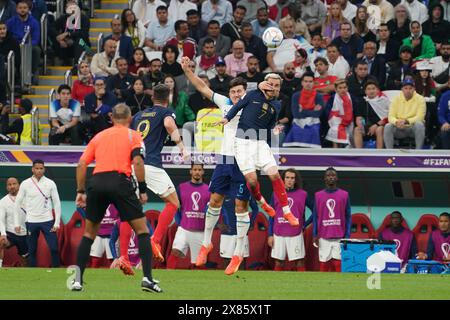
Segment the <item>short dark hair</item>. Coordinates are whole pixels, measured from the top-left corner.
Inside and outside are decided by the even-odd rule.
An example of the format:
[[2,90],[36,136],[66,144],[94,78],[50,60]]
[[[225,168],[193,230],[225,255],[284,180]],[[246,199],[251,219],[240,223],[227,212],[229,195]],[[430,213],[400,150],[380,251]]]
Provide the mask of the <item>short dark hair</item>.
[[71,88],[70,86],[66,84],[63,84],[59,86],[57,90],[58,95],[59,94],[63,91],[61,90],[68,90],[70,94],[71,92]]
[[207,44],[213,43],[214,45],[214,40],[211,38],[206,38],[203,43],[202,47],[206,45]]
[[402,213],[398,211],[393,211],[390,215],[391,217],[395,214],[399,215],[401,219],[402,217],[403,219]]
[[16,5],[16,8],[20,3],[24,3],[27,4],[27,5],[30,10],[30,5],[28,1],[24,0],[19,0]]
[[386,23],[382,23],[378,26],[381,27],[388,27],[388,31],[389,29],[388,24]]
[[161,11],[166,11],[167,13],[167,9],[168,10],[166,5],[161,5],[156,8],[156,12]]
[[258,61],[259,63],[259,60],[256,56],[252,55],[248,57],[247,61],[251,59],[254,59]]
[[380,89],[380,85],[379,84],[376,80],[372,79],[369,79],[364,85],[364,92],[369,85],[374,85],[379,89]]
[[235,9],[233,10],[236,11],[238,9],[245,10],[243,11],[247,12],[247,8],[246,7],[241,5],[237,5]]
[[319,62],[321,62],[328,66],[329,64],[328,60],[326,58],[322,57],[317,57],[314,61],[314,65],[315,65]]
[[248,27],[253,28],[252,24],[251,23],[246,21],[247,22],[243,22],[241,25],[241,30]]
[[30,113],[32,111],[33,105],[32,101],[28,99],[24,98],[26,99],[21,99],[20,103],[20,107],[22,107],[25,111],[26,113]]
[[153,62],[158,61],[162,63],[161,59],[157,58],[153,58],[155,59],[150,60],[150,66]]
[[194,9],[191,9],[186,12],[186,16],[190,16],[195,15],[199,16],[200,15],[198,11]]
[[441,44],[441,47],[445,45],[446,46],[450,45],[450,42],[448,40],[444,40]]
[[303,74],[300,80],[301,82],[303,81],[305,77],[310,77],[314,79],[315,77],[313,73],[311,72],[307,72]]
[[153,99],[159,101],[164,102],[169,100],[170,90],[167,85],[161,84],[157,84],[153,89]]
[[450,213],[446,212],[444,212],[440,214],[439,217],[439,218],[444,217],[448,217],[446,218],[450,219]]
[[341,29],[343,25],[349,25],[351,28],[351,23],[349,21],[345,21],[341,23],[339,29]]
[[41,159],[35,159],[34,161],[33,159],[32,166],[36,166],[34,165],[39,164],[45,165],[44,161]]
[[126,58],[122,57],[118,57],[115,61],[116,65],[117,65],[119,61],[124,60],[128,65],[128,60]]
[[362,65],[367,65],[368,67],[368,64],[365,60],[359,59],[354,63],[354,67],[356,70],[357,66]]
[[203,170],[204,168],[204,164],[200,162],[192,162],[191,165],[191,169],[192,171],[193,167],[197,165],[202,167]]
[[169,53],[169,50],[175,53],[175,60],[177,59],[179,55],[179,51],[177,46],[170,44],[168,44],[164,46],[162,52],[162,58],[166,63],[166,59],[165,56],[168,51]]
[[335,44],[332,43],[330,44],[325,48],[329,49],[327,48],[334,48],[332,47],[337,48],[335,49],[339,52],[337,53],[340,53],[340,51],[339,47]]
[[220,23],[216,20],[212,20],[208,22],[207,27],[211,26],[209,25],[214,25],[215,24],[220,26]]
[[181,30],[180,29],[183,24],[187,24],[187,21],[185,20],[177,20],[174,25],[174,27],[175,31]]
[[238,76],[230,81],[229,85],[229,89],[230,89],[237,86],[242,85],[244,88],[245,91],[247,88],[247,81],[243,78]]
[[257,9],[257,13],[259,13],[261,11],[266,11],[267,12],[268,11],[266,6],[262,7],[261,7]]
[[334,171],[333,172],[337,173],[336,169],[333,167],[329,167],[325,170],[325,174],[326,173],[330,171]]

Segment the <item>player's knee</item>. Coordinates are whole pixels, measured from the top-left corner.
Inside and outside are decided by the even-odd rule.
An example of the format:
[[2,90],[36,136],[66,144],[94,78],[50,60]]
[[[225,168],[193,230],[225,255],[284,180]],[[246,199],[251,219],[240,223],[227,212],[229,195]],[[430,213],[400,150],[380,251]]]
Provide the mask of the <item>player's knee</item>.
[[280,177],[278,170],[278,168],[276,167],[271,167],[267,169],[267,173],[269,176],[271,180],[271,181],[278,180]]
[[213,193],[210,198],[209,205],[210,207],[215,208],[219,208],[221,207],[223,203],[223,199],[219,194],[215,193]]
[[176,257],[179,258],[184,258],[185,256],[180,250],[176,249],[172,249],[171,254]]
[[237,200],[235,204],[235,209],[237,213],[242,213],[248,211],[248,206],[246,202],[244,201]]

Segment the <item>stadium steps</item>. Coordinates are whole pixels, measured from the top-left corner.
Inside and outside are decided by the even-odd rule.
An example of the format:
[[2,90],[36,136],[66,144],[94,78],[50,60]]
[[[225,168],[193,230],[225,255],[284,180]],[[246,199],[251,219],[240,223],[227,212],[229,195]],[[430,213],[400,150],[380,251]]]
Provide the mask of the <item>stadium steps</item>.
[[[123,9],[95,9],[94,11],[94,15],[96,18],[107,19],[111,19],[116,15],[120,15]],[[93,26],[94,25],[91,25],[91,29]]]
[[[57,87],[62,84],[64,84],[64,75],[41,75],[37,78],[39,78],[39,86],[50,86]],[[72,80],[74,81],[78,78],[76,76],[72,76]]]
[[111,19],[109,18],[92,18],[90,21],[91,28],[110,28]]
[[102,0],[101,3],[102,9],[118,9],[122,10],[126,8],[128,8],[128,0]]

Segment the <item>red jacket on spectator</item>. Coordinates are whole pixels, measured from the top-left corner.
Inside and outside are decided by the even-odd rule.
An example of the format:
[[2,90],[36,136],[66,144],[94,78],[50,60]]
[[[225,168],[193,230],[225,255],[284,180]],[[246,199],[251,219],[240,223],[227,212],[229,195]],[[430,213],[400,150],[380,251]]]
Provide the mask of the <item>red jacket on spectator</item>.
[[189,57],[192,61],[196,56],[196,44],[195,40],[189,37],[184,40],[185,41],[179,41],[176,37],[172,37],[166,44],[174,45],[174,46],[178,47],[179,52],[181,57]]
[[[278,8],[276,4],[274,5],[273,5],[268,8],[268,12],[269,18],[275,21],[277,21],[276,20],[278,13]],[[282,14],[281,16],[282,18],[288,15],[288,8],[286,7],[285,6],[282,10]]]
[[75,80],[72,87],[72,98],[78,101],[83,107],[84,103],[85,96],[93,92],[94,92],[94,88],[93,84],[86,85],[84,84],[79,80]]

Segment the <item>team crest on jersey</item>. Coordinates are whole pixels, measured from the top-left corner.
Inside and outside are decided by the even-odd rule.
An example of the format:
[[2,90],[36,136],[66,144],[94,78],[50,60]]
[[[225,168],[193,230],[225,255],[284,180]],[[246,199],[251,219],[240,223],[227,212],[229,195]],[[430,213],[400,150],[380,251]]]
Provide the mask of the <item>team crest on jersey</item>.
[[268,107],[269,107],[267,103],[263,103],[262,108],[264,111],[267,111]]

